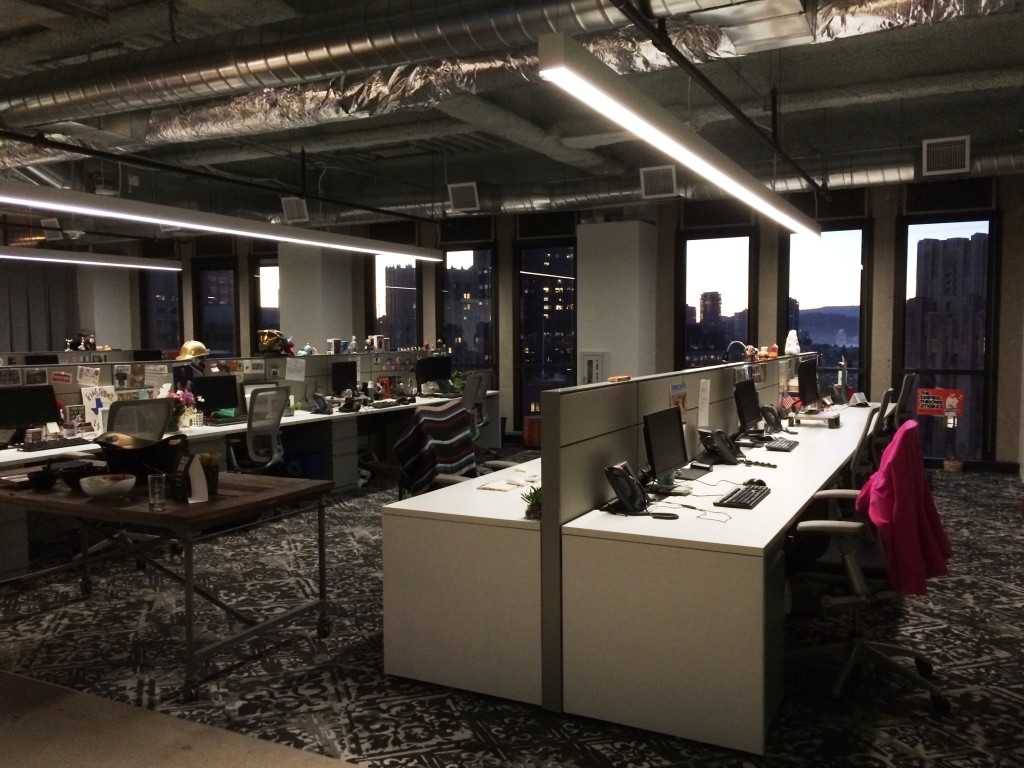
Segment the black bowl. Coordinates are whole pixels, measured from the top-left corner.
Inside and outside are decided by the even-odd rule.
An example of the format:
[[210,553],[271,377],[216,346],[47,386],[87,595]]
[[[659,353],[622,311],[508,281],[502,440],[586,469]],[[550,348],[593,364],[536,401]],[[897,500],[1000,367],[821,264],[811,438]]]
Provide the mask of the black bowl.
[[69,488],[73,492],[82,493],[80,482],[83,477],[105,473],[109,470],[104,466],[86,464],[80,465],[62,467],[58,472],[58,476]]
[[29,487],[35,491],[46,491],[52,489],[58,478],[58,473],[44,469],[27,475]]

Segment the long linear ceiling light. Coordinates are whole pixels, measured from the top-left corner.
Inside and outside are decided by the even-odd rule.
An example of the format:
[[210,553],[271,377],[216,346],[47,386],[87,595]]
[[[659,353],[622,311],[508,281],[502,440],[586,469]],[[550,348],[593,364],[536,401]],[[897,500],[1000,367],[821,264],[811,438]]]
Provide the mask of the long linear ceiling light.
[[687,127],[657,102],[631,86],[613,70],[596,59],[565,33],[542,35],[539,40],[540,76],[550,82],[728,193],[792,231],[820,236],[820,225],[766,187],[735,162]]
[[58,211],[158,225],[177,227],[198,231],[226,234],[364,254],[397,256],[429,261],[442,261],[442,254],[438,250],[415,246],[407,246],[351,236],[268,223],[132,200],[36,186],[20,182],[0,180],[0,202],[53,211]]
[[165,259],[153,259],[138,257],[79,252],[70,252],[45,249],[8,246],[0,246],[0,259],[110,267],[167,271],[181,271],[181,265],[177,262]]

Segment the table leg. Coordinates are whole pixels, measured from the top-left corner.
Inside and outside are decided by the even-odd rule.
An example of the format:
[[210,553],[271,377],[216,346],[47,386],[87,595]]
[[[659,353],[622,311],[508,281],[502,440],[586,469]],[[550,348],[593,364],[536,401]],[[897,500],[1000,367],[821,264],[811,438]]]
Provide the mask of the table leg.
[[185,533],[179,537],[184,548],[183,555],[184,583],[184,608],[186,668],[185,678],[182,693],[186,701],[191,700],[195,697],[195,687],[198,681],[195,665],[194,606],[195,579],[194,568],[194,543],[191,533]]
[[92,591],[92,585],[88,558],[89,546],[89,531],[87,525],[82,521],[78,519],[77,524],[79,534],[80,544],[81,570],[80,568],[80,591],[83,596],[89,596]]
[[318,566],[319,588],[318,594],[320,603],[317,630],[318,637],[323,638],[327,637],[332,629],[332,623],[328,615],[327,590],[326,543],[326,504],[322,495],[318,501],[317,521],[318,531]]

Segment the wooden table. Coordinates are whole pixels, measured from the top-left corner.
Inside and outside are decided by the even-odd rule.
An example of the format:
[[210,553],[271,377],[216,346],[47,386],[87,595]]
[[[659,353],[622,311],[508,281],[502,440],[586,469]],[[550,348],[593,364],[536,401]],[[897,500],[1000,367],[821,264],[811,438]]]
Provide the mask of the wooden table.
[[[332,628],[327,614],[326,574],[326,521],[324,495],[333,489],[333,481],[227,473],[221,473],[218,494],[207,502],[189,504],[168,499],[164,511],[150,512],[146,488],[138,484],[130,496],[120,500],[106,501],[60,489],[44,492],[7,488],[0,489],[0,507],[13,507],[73,518],[81,524],[83,532],[83,553],[88,551],[88,531],[96,531],[119,546],[113,550],[80,558],[71,567],[81,568],[83,593],[91,592],[88,568],[90,563],[119,554],[134,554],[184,586],[186,671],[182,694],[191,699],[199,682],[197,670],[202,660],[222,648],[233,645],[314,608],[319,610],[318,635],[325,638]],[[258,512],[277,509],[286,503],[315,501],[297,511],[317,510],[319,591],[316,599],[262,621],[241,612],[225,602],[213,592],[195,583],[194,548],[198,542],[214,537],[203,532],[246,520]],[[200,648],[195,647],[195,595],[205,598],[246,625],[241,631]],[[99,529],[101,523],[143,527],[159,534],[151,541],[127,545]],[[183,565],[180,573],[147,556],[146,550],[167,540],[179,542],[183,549]]]

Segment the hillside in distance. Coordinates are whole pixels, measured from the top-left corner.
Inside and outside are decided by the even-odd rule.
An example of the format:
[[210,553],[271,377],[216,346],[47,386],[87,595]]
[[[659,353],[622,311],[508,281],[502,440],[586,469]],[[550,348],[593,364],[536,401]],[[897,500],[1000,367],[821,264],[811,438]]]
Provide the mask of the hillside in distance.
[[859,306],[834,306],[811,309],[801,309],[799,316],[800,335],[802,339],[808,338],[812,344],[828,344],[840,346],[859,346]]

